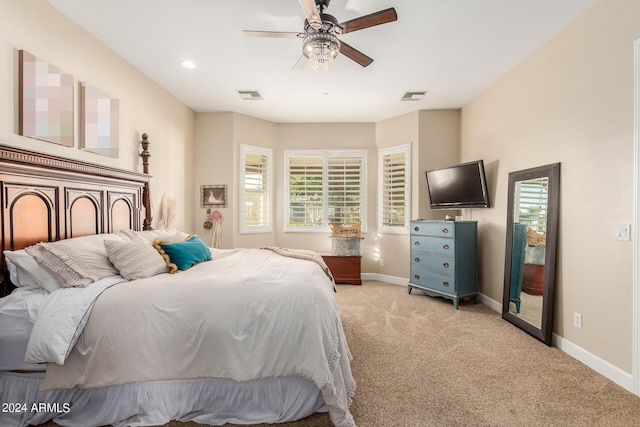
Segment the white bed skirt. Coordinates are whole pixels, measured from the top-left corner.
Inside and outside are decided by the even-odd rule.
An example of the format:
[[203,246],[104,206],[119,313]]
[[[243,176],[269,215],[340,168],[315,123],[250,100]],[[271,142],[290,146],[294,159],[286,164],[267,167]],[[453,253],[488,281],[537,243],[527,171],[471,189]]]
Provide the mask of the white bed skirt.
[[62,426],[82,427],[112,425],[117,426],[139,426],[162,425],[172,420],[191,421],[207,425],[276,423],[294,421],[318,412],[328,412],[318,388],[312,382],[296,377],[272,378],[241,383],[226,379],[214,380],[209,379],[128,384],[95,389],[67,389],[39,392],[45,373],[24,373],[0,372],[0,427],[11,427],[41,424],[51,420]]

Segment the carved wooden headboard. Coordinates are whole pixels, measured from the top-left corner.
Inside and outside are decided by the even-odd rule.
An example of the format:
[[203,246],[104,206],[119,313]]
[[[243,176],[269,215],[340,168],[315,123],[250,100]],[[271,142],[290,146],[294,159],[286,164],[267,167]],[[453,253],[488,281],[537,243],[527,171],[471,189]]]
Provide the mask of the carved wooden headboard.
[[[42,241],[55,241],[84,235],[117,232],[122,229],[141,230],[143,216],[150,219],[150,207],[145,211],[143,192],[146,187],[148,195],[149,175],[26,150],[18,148],[0,145],[0,177],[1,225],[0,238],[2,251],[21,249]],[[13,286],[6,280],[2,280],[0,296],[7,294]],[[4,257],[0,257],[0,271],[5,278]]]

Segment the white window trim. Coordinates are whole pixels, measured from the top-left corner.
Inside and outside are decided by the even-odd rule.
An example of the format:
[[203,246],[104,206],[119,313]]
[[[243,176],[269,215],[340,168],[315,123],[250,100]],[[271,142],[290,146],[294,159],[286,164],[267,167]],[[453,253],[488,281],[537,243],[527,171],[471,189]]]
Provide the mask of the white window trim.
[[[411,143],[380,149],[378,155],[378,207],[377,211],[378,223],[378,228],[380,232],[387,234],[409,234],[409,229],[411,213],[411,179],[412,181],[411,168],[412,159],[411,154]],[[383,181],[384,177],[383,162],[384,156],[390,155],[404,152],[406,161],[405,176],[405,213],[404,226],[389,226],[383,225]]]
[[[350,149],[346,150],[284,150],[284,185],[285,189],[284,204],[284,231],[294,233],[298,232],[305,233],[330,233],[331,231],[328,223],[320,226],[294,227],[289,226],[290,222],[289,196],[290,192],[289,181],[289,159],[292,157],[323,157],[323,176],[326,176],[328,172],[328,158],[344,156],[359,157],[362,159],[361,176],[362,183],[361,200],[360,206],[361,210],[361,232],[367,232],[367,150],[355,149]],[[328,206],[325,202],[323,206],[323,218],[326,222],[328,218]],[[323,200],[327,200],[327,187],[323,183]]]
[[[273,209],[274,187],[273,183],[274,179],[273,154],[273,150],[268,148],[261,147],[244,144],[240,144],[240,148],[239,199],[239,234],[273,233]],[[247,153],[267,156],[269,165],[268,170],[268,178],[267,182],[268,188],[268,202],[269,206],[267,212],[267,225],[257,226],[247,226],[245,223],[244,211],[245,197],[245,187],[246,155]]]

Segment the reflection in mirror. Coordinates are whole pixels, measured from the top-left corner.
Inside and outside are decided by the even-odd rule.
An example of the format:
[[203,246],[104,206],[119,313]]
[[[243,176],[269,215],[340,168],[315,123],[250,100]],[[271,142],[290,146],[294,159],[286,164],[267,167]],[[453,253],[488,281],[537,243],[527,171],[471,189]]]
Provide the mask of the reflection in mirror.
[[513,314],[522,318],[539,329],[542,323],[542,297],[543,293],[544,261],[547,219],[548,177],[539,177],[533,179],[515,182],[513,216],[513,238],[511,283],[510,298],[511,304],[509,310]]
[[554,284],[555,284],[555,261],[558,217],[559,163],[517,172],[509,173],[507,231],[507,243],[505,265],[505,287],[503,301],[503,317],[507,320],[549,345],[551,344]]

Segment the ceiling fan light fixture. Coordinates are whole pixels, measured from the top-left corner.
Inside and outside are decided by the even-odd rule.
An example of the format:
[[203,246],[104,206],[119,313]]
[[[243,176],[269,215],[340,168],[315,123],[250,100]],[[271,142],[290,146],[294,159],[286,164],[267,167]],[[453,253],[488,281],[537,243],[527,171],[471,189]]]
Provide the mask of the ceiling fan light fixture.
[[316,72],[320,73],[324,73],[328,72],[332,65],[333,61],[340,51],[340,43],[338,39],[335,35],[325,32],[316,32],[307,35],[304,39],[303,44],[303,55],[308,58],[310,67]]

